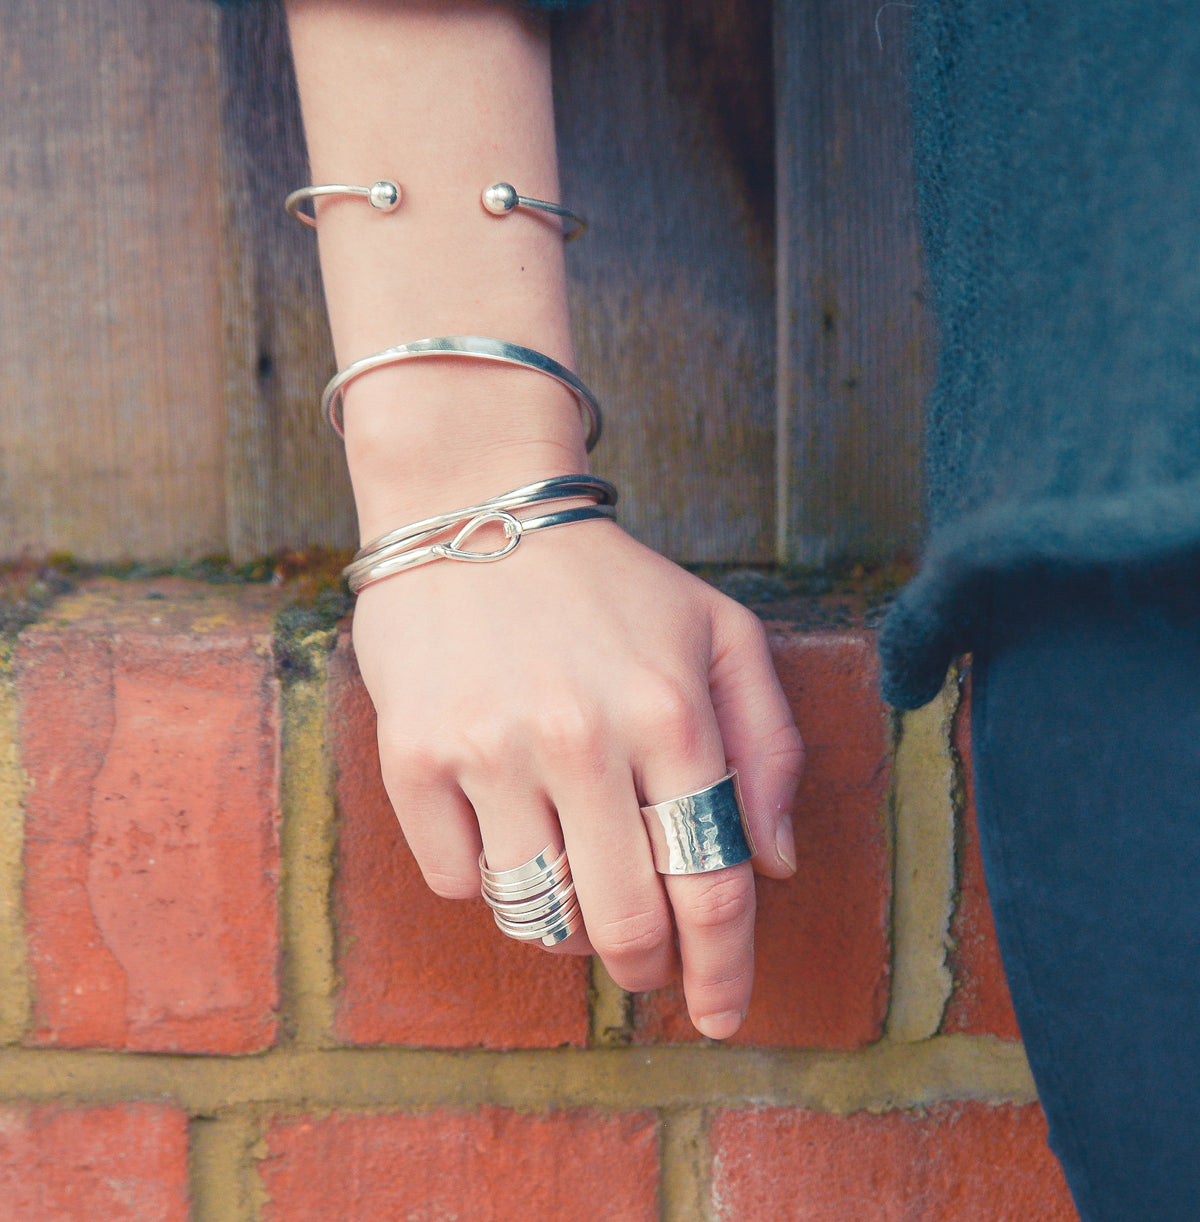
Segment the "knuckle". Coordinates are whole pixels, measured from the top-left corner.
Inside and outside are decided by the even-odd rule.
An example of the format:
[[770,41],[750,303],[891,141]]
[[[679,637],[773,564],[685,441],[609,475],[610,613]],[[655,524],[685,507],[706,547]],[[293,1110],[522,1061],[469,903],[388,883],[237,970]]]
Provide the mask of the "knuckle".
[[471,773],[506,771],[522,750],[522,736],[510,721],[500,717],[481,716],[463,721],[458,732],[454,749],[456,760],[462,770]]
[[765,651],[769,645],[765,626],[757,614],[740,603],[736,603],[727,610],[726,630],[733,641],[744,647],[753,647]]
[[644,734],[683,757],[694,755],[703,738],[700,695],[689,683],[659,675],[654,679],[644,681],[636,695],[634,722]]
[[805,761],[805,751],[801,732],[793,722],[776,729],[763,743],[763,756],[777,768],[799,778]]
[[694,927],[704,930],[725,929],[738,926],[752,921],[755,907],[755,895],[753,881],[748,869],[728,869],[715,872],[708,876],[696,876],[698,883],[693,894],[684,902],[676,905],[681,917]]
[[670,983],[673,977],[673,973],[669,959],[643,966],[636,966],[620,963],[606,964],[612,979],[623,990],[630,993],[650,992],[664,987]]
[[670,935],[670,927],[665,912],[647,910],[596,922],[588,926],[589,938],[595,950],[605,962],[645,958],[660,955],[667,946]]
[[415,736],[397,727],[386,726],[381,722],[377,735],[381,766],[387,774],[395,777],[408,776],[424,778],[440,775],[448,762],[444,752],[433,742]]
[[539,716],[538,739],[542,753],[549,760],[558,764],[595,760],[603,754],[605,734],[603,720],[595,710],[580,702],[565,702],[544,710]]
[[453,900],[464,900],[478,897],[480,888],[478,877],[464,873],[446,872],[423,867],[422,872],[426,884],[433,893],[441,898]]

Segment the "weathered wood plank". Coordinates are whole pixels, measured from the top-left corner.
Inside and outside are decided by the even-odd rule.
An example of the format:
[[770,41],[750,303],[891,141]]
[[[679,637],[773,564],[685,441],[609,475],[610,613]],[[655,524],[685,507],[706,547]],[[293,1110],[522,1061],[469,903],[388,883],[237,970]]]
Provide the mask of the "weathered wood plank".
[[219,59],[222,88],[222,300],[224,327],[224,390],[228,413],[226,493],[229,550],[237,558],[248,558],[289,546],[349,547],[357,543],[357,526],[341,443],[319,414],[319,391],[335,368],[322,297],[315,235],[286,216],[281,203],[286,192],[309,181],[299,108],[282,10],[277,3],[227,10],[221,17]]
[[920,459],[923,402],[933,370],[933,338],[921,304],[922,274],[913,212],[904,47],[905,6],[872,0],[775,0],[778,198],[780,478],[779,550],[782,559],[818,565],[838,558],[885,559],[912,550],[920,539],[923,501]]
[[[66,549],[90,559],[184,557],[225,550],[242,559],[284,546],[351,544],[355,523],[341,449],[318,416],[315,397],[332,367],[312,234],[288,223],[278,203],[286,188],[308,177],[282,21],[277,4],[220,13],[198,0],[164,9],[150,0],[78,0],[70,7],[16,0],[0,32],[7,174],[0,188],[0,231],[8,267],[0,345],[5,390],[0,447],[0,514],[9,530],[0,554]],[[646,6],[604,5],[561,29],[557,43],[566,192],[594,215],[591,235],[573,250],[573,284],[582,368],[607,400],[610,427],[597,464],[622,484],[625,521],[636,534],[681,560],[767,559],[773,549],[773,287],[770,87],[765,72],[768,26],[754,0],[711,0],[680,15],[658,0]]]
[[607,426],[594,465],[621,487],[621,522],[636,536],[676,559],[688,561],[747,561],[771,559],[774,545],[774,360],[773,199],[769,8],[756,0],[713,0],[681,6],[665,0],[605,4],[559,24],[555,44],[556,98],[565,199],[592,220],[588,235],[569,249],[572,300],[580,369],[605,403]]
[[8,0],[0,26],[0,142],[4,171],[0,178],[0,515],[5,531],[0,556],[64,549],[84,558],[190,556],[223,549],[225,539],[218,282],[213,260],[217,237],[213,190],[217,159],[214,12],[204,3],[162,5],[158,0],[76,0],[69,4]]

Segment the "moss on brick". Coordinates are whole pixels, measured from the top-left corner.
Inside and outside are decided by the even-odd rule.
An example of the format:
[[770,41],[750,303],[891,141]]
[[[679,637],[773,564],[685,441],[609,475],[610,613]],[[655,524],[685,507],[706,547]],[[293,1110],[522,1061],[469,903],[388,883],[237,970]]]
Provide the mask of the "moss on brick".
[[352,605],[352,597],[342,587],[328,587],[320,590],[308,601],[293,603],[283,608],[277,614],[274,622],[276,670],[280,680],[286,684],[311,680],[322,674],[325,656],[331,651],[336,641],[337,624],[348,615]]

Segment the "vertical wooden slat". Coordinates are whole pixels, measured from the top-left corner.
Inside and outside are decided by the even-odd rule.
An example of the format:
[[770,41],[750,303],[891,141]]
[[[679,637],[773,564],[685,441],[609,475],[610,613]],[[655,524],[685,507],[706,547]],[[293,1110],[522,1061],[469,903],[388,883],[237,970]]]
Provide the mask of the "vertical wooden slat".
[[219,296],[213,257],[217,233],[213,188],[217,155],[213,9],[200,3],[164,5],[157,0],[80,0],[68,5],[32,0],[7,0],[0,23],[0,414],[0,556],[65,549],[85,558],[191,556],[224,548]]
[[[288,222],[279,204],[285,190],[308,177],[282,19],[276,0],[221,12],[197,0],[164,7],[151,0],[80,0],[68,5],[12,0],[0,25],[0,137],[6,172],[0,180],[0,238],[6,273],[0,295],[0,518],[7,529],[0,555],[68,549],[87,559],[186,557],[225,550],[242,559],[285,546],[352,544],[356,528],[340,445],[317,416],[316,395],[332,367],[312,234]],[[773,200],[769,15],[757,0],[705,0],[680,10],[656,0],[638,5],[603,4],[561,27],[556,46],[566,196],[593,215],[592,232],[571,253],[580,365],[606,400],[610,426],[596,465],[622,483],[624,520],[642,538],[682,560],[769,559],[773,549]]]
[[349,547],[356,542],[356,522],[341,444],[321,417],[317,406],[321,387],[334,368],[321,291],[315,235],[286,216],[281,203],[288,190],[309,181],[297,98],[282,9],[272,2],[224,11],[218,44],[221,84],[222,305],[224,329],[224,386],[228,415],[228,443],[225,479],[229,548],[236,558],[248,558],[287,546]]
[[565,199],[592,220],[588,235],[570,248],[572,299],[580,369],[605,403],[607,426],[594,465],[622,489],[621,521],[638,537],[674,558],[689,561],[748,561],[770,559],[773,553],[774,478],[772,161],[769,8],[757,0],[715,0],[679,5],[660,0],[602,4],[559,25],[555,43],[556,98]]
[[920,454],[923,400],[932,372],[932,335],[921,305],[922,277],[913,208],[904,66],[906,6],[871,0],[776,0],[775,19],[778,174],[779,394],[779,554],[784,560],[817,565],[840,558],[887,559],[917,546],[923,517]]

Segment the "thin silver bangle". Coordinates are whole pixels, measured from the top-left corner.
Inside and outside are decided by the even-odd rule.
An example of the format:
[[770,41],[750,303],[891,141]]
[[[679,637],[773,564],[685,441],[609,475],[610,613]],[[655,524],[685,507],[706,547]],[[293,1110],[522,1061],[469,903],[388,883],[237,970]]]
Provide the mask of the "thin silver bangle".
[[565,241],[569,241],[581,236],[587,228],[587,221],[563,205],[522,195],[509,183],[497,182],[485,188],[480,199],[486,211],[494,215],[503,216],[518,208],[532,209],[553,215],[567,222],[563,235]]
[[290,216],[311,228],[317,228],[316,217],[300,210],[301,202],[319,197],[338,196],[365,197],[373,208],[384,213],[390,213],[398,208],[402,198],[402,190],[396,182],[389,180],[379,180],[368,187],[343,184],[332,184],[308,186],[296,189],[286,196],[284,206]]
[[358,360],[336,374],[325,387],[321,400],[321,408],[337,434],[344,438],[344,430],[341,418],[341,400],[344,389],[351,381],[373,370],[414,358],[445,356],[462,356],[529,368],[555,379],[575,395],[587,424],[585,445],[588,452],[594,447],[601,433],[601,416],[600,405],[588,387],[571,371],[551,357],[526,347],[490,337],[476,336],[448,336],[429,338],[398,345]]
[[[316,216],[302,211],[300,205],[307,200],[333,196],[366,198],[374,209],[388,214],[398,208],[403,196],[402,187],[391,179],[382,179],[368,187],[348,184],[329,184],[306,186],[292,191],[285,197],[284,206],[290,216],[311,228],[317,228]],[[497,182],[486,187],[481,194],[481,202],[485,210],[495,216],[505,216],[520,207],[553,215],[565,222],[563,236],[568,241],[578,238],[587,228],[586,220],[561,204],[522,195],[509,183]]]

